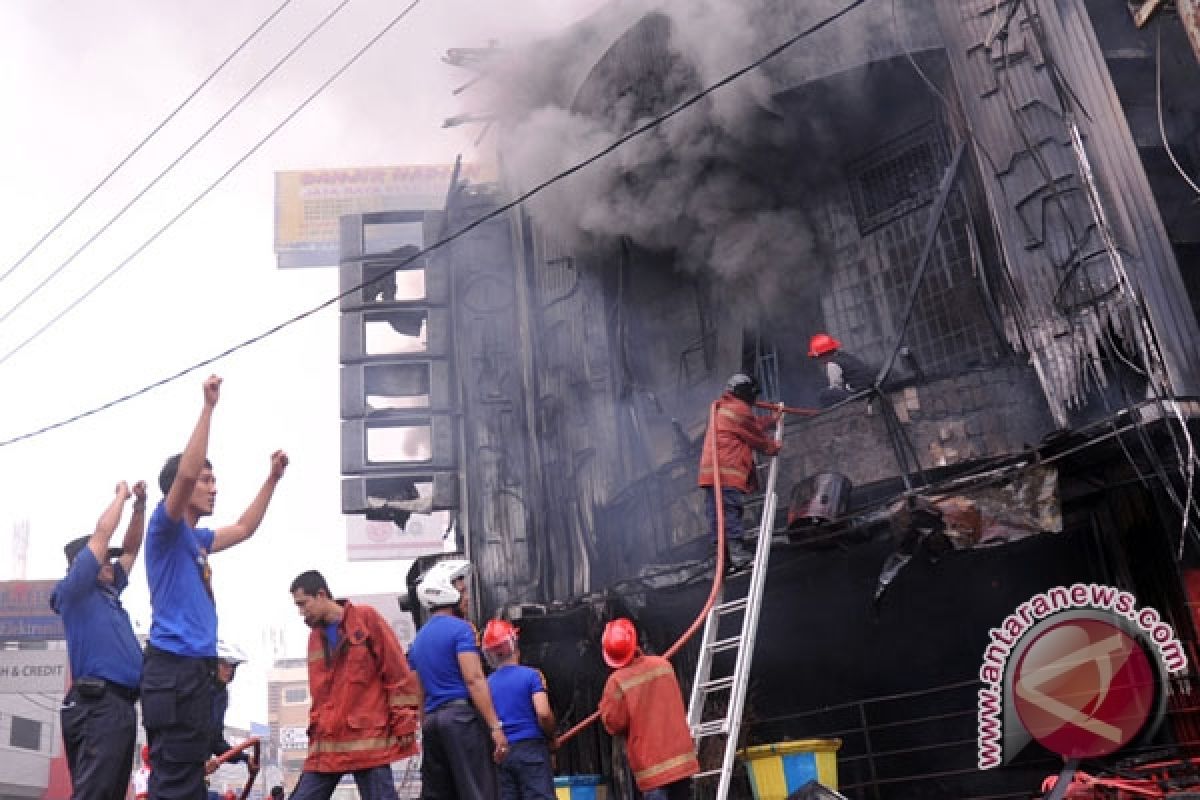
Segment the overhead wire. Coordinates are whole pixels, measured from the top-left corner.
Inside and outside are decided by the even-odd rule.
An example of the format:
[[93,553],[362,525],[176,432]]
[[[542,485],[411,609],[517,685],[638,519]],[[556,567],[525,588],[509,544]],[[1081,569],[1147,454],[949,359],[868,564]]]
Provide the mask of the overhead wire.
[[230,116],[340,12],[352,0],[343,0],[311,29],[290,49],[279,59],[210,126],[97,230],[65,260],[4,313],[0,315],[0,323],[4,322],[66,268],[136,204],[143,197],[201,144]]
[[1161,21],[1156,25],[1157,37],[1156,50],[1155,93],[1158,128],[1165,152],[1177,172],[1196,194],[1200,196],[1200,187],[1186,172],[1177,159],[1169,142],[1164,125],[1162,87],[1162,55],[1161,48],[1162,26]]
[[286,0],[273,11],[247,36],[164,118],[95,185],[21,256],[0,275],[1,283],[16,270],[43,244],[56,232],[93,196],[160,131],[203,89],[272,21],[294,0]]
[[[805,38],[833,23],[869,0],[852,0],[846,6],[794,35],[745,66],[729,74],[661,114],[634,128],[594,154],[548,178],[513,199],[436,241],[422,251],[396,262],[383,274],[375,275],[306,310],[273,325],[265,331],[228,347],[218,353],[126,394],[57,422],[0,441],[0,448],[24,441],[99,413],[161,387],[267,338],[282,330],[315,314],[385,276],[403,268],[432,251],[442,248],[484,224],[510,211],[554,184],[580,171],[610,154],[628,142],[642,135],[681,113],[709,95],[778,56]],[[361,50],[321,88],[330,83],[413,8],[420,0],[415,1]],[[102,283],[132,259],[164,231],[165,226],[103,279]],[[231,167],[227,174],[252,154],[253,150]],[[201,199],[201,195],[179,214],[175,220]],[[0,358],[1,365],[14,354],[15,350]],[[63,315],[65,311],[41,329],[41,333]],[[36,334],[17,348],[25,347]],[[299,112],[299,107],[284,122]],[[94,291],[100,284],[96,284],[88,293]],[[204,194],[216,187],[214,183]]]
[[[275,126],[229,167],[213,182],[158,229],[129,255],[102,277],[80,296],[19,344],[0,358],[0,366],[34,341],[92,294],[133,260],[217,187],[296,116],[422,1],[413,0],[410,4],[397,15],[378,33],[358,50],[337,70],[323,82]],[[339,9],[350,1],[344,0]]]

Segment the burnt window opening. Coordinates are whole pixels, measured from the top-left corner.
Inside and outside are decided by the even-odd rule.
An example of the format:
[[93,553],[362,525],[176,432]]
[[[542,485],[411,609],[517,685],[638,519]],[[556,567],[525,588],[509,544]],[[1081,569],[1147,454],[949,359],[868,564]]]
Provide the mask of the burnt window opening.
[[939,126],[930,123],[891,141],[851,164],[848,169],[853,203],[860,233],[864,235],[928,204],[934,198],[945,157],[945,144],[939,133]]

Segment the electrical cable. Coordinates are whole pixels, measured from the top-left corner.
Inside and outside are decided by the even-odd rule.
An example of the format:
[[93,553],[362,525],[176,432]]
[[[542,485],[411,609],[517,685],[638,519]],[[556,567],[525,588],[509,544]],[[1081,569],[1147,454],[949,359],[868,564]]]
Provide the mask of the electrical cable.
[[[828,26],[868,0],[852,0],[848,5],[801,31],[750,63],[709,86],[660,115],[638,126],[591,156],[545,180],[515,198],[438,240],[422,251],[391,266],[387,274],[396,272],[429,252],[439,249],[518,206],[550,186],[600,160],[633,139],[659,126],[709,95],[784,52],[808,36]],[[194,363],[154,382],[93,408],[35,430],[0,441],[0,448],[43,434],[96,414],[156,389],[254,344],[342,300],[385,275],[374,275],[369,279],[349,288],[335,296],[276,324],[261,333],[233,345],[210,357]],[[70,310],[143,250],[168,227],[215,187],[215,183],[171,221],[94,286],[83,296],[34,335],[0,359],[2,364]],[[421,0],[415,0],[324,84],[318,89],[317,93],[334,80],[417,4]],[[317,94],[314,93],[266,137],[268,138],[301,110]],[[264,143],[265,138],[224,174],[231,172]]]
[[[339,77],[413,9],[422,1],[413,0],[410,4],[397,15],[378,33],[358,50],[337,70],[243,155],[239,158],[214,181],[130,254],[79,297],[19,344],[0,358],[0,366],[36,339],[80,304],[139,255],[218,186],[316,98],[322,92]],[[259,339],[299,319],[293,319],[253,339]],[[340,298],[334,298],[309,312],[314,313]],[[229,350],[240,349],[242,344]],[[343,6],[350,0],[343,0]],[[216,359],[208,359],[207,364]]]
[[[202,143],[230,116],[297,52],[334,18],[351,0],[342,1],[303,37],[244,93],[194,141],[81,245],[63,262],[12,306],[0,316],[0,324],[5,321],[73,262],[132,207]],[[261,141],[251,152],[261,146]],[[217,183],[224,179],[224,174]]]
[[25,253],[0,276],[1,283],[16,270],[127,163],[201,91],[235,57],[277,16],[293,1],[285,1],[270,14],[214,69],[184,99],[179,105],[164,118],[57,222],[36,241]]
[[1178,161],[1168,140],[1165,129],[1163,113],[1161,65],[1161,37],[1162,25],[1161,20],[1156,27],[1157,32],[1156,55],[1156,75],[1155,92],[1158,127],[1165,151],[1174,167],[1183,179],[1197,195],[1200,195],[1200,186],[1187,174]]

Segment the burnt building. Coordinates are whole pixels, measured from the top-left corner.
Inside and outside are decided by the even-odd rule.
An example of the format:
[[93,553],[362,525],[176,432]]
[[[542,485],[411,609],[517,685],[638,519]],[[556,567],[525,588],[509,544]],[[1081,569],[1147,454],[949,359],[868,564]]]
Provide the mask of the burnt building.
[[[1028,796],[1058,763],[1036,747],[999,771],[976,769],[976,690],[988,630],[1035,592],[1080,580],[1123,587],[1159,611],[1194,654],[1189,582],[1197,555],[1194,478],[1200,339],[1196,318],[1200,206],[1186,173],[1200,174],[1200,103],[1196,21],[1166,8],[1136,19],[1125,5],[1081,0],[901,0],[848,4],[760,1],[744,4],[614,4],[579,26],[507,62],[494,55],[500,181],[452,186],[445,210],[424,223],[452,241],[425,254],[427,270],[443,275],[453,374],[439,471],[457,470],[457,491],[444,490],[477,571],[480,614],[522,618],[525,651],[545,669],[558,715],[573,724],[593,709],[604,675],[596,644],[605,617],[630,613],[661,651],[691,622],[707,591],[706,524],[694,473],[710,404],[731,372],[757,374],[771,400],[815,408],[825,379],[807,351],[811,335],[827,331],[879,374],[878,390],[787,424],[780,486],[785,492],[820,473],[840,473],[853,487],[845,515],[801,533],[778,531],[743,732],[747,742],[838,735],[843,791],[852,798]],[[905,549],[895,512],[918,498],[980,500],[994,490],[1022,512]],[[1194,737],[1191,673],[1162,688],[1171,713],[1138,746],[1188,743]],[[614,773],[609,740],[592,728],[559,757],[562,771]],[[724,88],[689,99],[786,41],[791,44]],[[629,135],[628,142],[544,189],[542,182]],[[675,664],[685,679],[696,653],[685,649]]]

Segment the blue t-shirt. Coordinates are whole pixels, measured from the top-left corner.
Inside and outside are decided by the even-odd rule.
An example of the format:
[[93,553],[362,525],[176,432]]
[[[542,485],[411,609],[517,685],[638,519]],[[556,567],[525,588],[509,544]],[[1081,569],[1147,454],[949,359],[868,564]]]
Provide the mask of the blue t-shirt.
[[127,574],[118,562],[114,567],[114,582],[112,586],[97,584],[97,577],[101,566],[90,548],[85,546],[76,556],[66,575],[57,585],[50,598],[51,608],[62,617],[68,646],[68,655],[73,677],[77,679],[86,677],[101,678],[134,690],[139,685],[141,676],[142,654],[127,613],[120,602],[119,595],[128,584]]
[[147,525],[145,549],[146,566],[153,616],[149,641],[154,647],[177,655],[189,657],[216,657],[217,622],[214,602],[205,585],[204,572],[207,568],[207,555],[213,545],[214,533],[211,529],[191,528],[185,520],[172,521],[167,513],[164,502],[159,502]]
[[488,677],[489,688],[496,713],[502,722],[505,735],[510,743],[524,740],[543,739],[544,735],[538,723],[532,697],[536,692],[547,692],[541,673],[532,668],[517,664],[501,666]]
[[455,616],[442,614],[433,616],[419,631],[411,644],[408,656],[409,664],[418,674],[425,693],[424,711],[428,714],[451,700],[470,698],[457,658],[458,653],[480,653],[476,644],[474,628],[468,622]]

